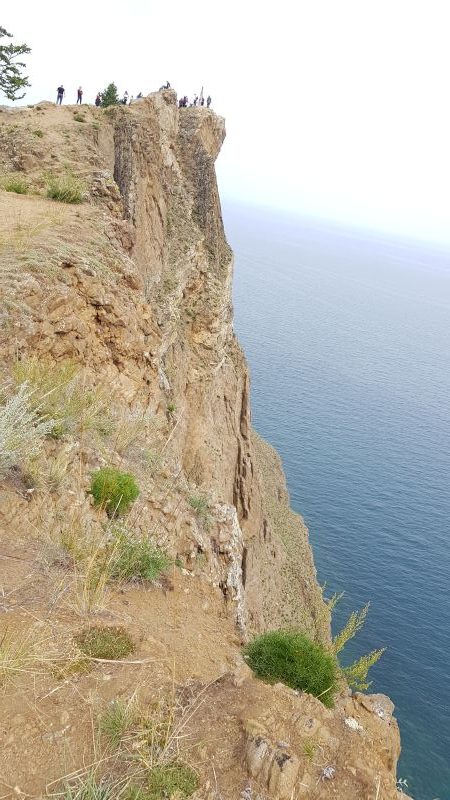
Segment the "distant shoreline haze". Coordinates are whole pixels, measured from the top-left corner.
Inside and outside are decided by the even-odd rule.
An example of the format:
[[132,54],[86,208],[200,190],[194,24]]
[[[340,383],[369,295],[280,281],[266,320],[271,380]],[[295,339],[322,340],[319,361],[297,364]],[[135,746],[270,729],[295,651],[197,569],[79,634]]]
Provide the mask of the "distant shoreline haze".
[[292,225],[303,225],[321,226],[337,233],[341,236],[363,235],[368,239],[374,238],[379,243],[382,238],[388,243],[396,242],[411,246],[425,247],[429,250],[435,250],[439,253],[450,255],[450,217],[446,226],[432,230],[416,226],[409,220],[401,226],[395,219],[376,222],[376,217],[361,219],[351,214],[339,215],[338,210],[318,211],[314,212],[307,208],[307,203],[299,205],[297,209],[292,206],[272,205],[264,200],[248,199],[243,196],[239,198],[227,192],[226,183],[221,177],[219,168],[219,181],[222,204],[224,208],[234,209],[235,213],[239,210],[244,214],[259,214],[263,217],[277,217],[280,222],[284,220]]

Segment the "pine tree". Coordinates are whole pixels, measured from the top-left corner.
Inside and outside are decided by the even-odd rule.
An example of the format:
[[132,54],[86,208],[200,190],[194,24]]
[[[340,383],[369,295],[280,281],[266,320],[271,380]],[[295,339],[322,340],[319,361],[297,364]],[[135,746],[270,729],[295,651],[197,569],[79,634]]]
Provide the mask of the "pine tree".
[[[16,61],[16,58],[31,52],[30,48],[26,44],[14,45],[13,44],[5,45],[0,44],[0,91],[10,100],[18,100],[23,98],[25,94],[17,95],[20,90],[30,85],[27,77],[22,75],[22,70],[25,66],[25,62]],[[12,34],[8,33],[4,27],[0,26],[0,40],[4,37],[12,38]]]
[[116,85],[114,83],[110,83],[102,95],[101,105],[105,108],[112,105],[116,105],[120,103]]

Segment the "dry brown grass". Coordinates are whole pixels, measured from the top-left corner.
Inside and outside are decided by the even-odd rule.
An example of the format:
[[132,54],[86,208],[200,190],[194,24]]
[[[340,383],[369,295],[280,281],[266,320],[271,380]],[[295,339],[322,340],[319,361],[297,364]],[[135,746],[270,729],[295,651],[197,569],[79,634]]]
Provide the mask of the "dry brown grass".
[[48,652],[49,648],[49,636],[43,630],[40,624],[34,624],[27,630],[18,629],[14,627],[5,626],[0,633],[0,689],[12,685],[17,686],[22,684],[29,685],[31,676],[47,674],[50,664]]

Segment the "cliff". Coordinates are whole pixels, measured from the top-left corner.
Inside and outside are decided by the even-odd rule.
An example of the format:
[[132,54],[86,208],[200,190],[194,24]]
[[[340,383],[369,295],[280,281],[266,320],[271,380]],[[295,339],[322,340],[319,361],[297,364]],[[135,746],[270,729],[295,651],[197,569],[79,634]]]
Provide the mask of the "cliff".
[[[400,746],[392,705],[385,697],[342,694],[332,711],[308,695],[255,681],[242,658],[239,645],[255,632],[278,626],[297,626],[320,641],[329,642],[329,615],[317,582],[306,527],[291,508],[277,454],[251,430],[248,369],[234,334],[231,302],[232,254],[224,236],[214,165],[225,135],[224,120],[208,109],[177,109],[175,93],[165,90],[123,109],[56,108],[50,103],[0,114],[0,167],[5,178],[25,181],[25,194],[0,191],[0,356],[4,405],[22,385],[30,403],[64,406],[63,422],[31,452],[0,475],[1,626],[0,669],[4,690],[0,700],[4,730],[0,772],[5,797],[47,796],[59,790],[65,776],[78,778],[93,769],[103,776],[118,769],[110,754],[100,756],[97,719],[108,702],[137,696],[141,707],[152,707],[169,694],[174,699],[172,717],[186,720],[173,748],[186,760],[184,737],[199,786],[194,796],[199,799],[322,797],[397,799],[395,768]],[[127,534],[162,548],[174,564],[164,578],[151,582],[112,582],[103,580],[99,557],[105,538],[117,533],[104,508],[96,509],[89,491],[92,473],[106,465],[133,475],[141,492],[126,520]],[[82,667],[74,643],[82,632],[99,625],[125,630],[135,644],[129,660],[98,660]],[[80,192],[82,203],[56,202],[45,195],[49,184]]]

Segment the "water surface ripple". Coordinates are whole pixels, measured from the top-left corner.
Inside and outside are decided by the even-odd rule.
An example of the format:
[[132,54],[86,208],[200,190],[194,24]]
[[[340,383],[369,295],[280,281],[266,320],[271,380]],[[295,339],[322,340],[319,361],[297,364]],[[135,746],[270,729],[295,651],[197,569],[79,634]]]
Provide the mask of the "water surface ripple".
[[371,600],[371,610],[365,629],[348,649],[348,659],[382,645],[388,650],[373,672],[374,689],[392,696],[401,728],[403,751],[398,771],[417,800],[450,800],[450,754],[449,735],[450,683],[448,673],[450,646],[450,550],[449,546],[450,520],[450,255],[430,246],[259,210],[227,205],[224,210],[227,235],[236,257],[234,288],[235,326],[251,367],[254,426],[277,448],[283,459],[293,504],[309,525],[320,583],[327,582],[327,593],[345,590],[345,599],[337,610],[335,624],[341,625],[350,611]]

